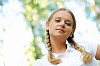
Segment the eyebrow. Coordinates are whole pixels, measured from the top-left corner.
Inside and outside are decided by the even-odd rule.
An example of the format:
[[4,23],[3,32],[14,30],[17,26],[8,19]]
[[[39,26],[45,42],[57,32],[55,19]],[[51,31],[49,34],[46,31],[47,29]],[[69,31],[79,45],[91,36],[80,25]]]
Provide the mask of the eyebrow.
[[73,22],[71,20],[67,19],[66,21]]
[[57,18],[61,19],[61,17],[55,17],[55,19],[59,19]]

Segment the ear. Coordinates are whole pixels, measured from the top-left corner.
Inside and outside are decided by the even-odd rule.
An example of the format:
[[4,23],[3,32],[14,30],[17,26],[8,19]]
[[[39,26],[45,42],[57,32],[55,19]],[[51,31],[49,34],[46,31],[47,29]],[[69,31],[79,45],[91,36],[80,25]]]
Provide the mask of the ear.
[[74,34],[73,33],[73,31],[72,31],[70,35]]
[[49,22],[46,22],[46,30],[49,30]]

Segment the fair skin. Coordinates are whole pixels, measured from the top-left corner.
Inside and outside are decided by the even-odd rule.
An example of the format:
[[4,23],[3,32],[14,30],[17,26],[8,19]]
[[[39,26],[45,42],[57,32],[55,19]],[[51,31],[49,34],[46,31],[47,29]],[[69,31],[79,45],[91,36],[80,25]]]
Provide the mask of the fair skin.
[[64,53],[66,50],[66,40],[72,32],[73,28],[72,30],[73,25],[73,21],[72,17],[68,12],[64,11],[60,11],[56,13],[55,13],[52,18],[51,21],[46,23],[46,28],[49,30],[51,43],[52,48],[52,52],[55,53]]
[[97,47],[96,58],[98,60],[100,60],[100,43]]
[[[46,23],[46,29],[48,29],[50,34],[50,38],[51,42],[52,50],[53,53],[64,53],[66,50],[66,46],[65,42],[66,44],[66,40],[73,32],[73,27],[72,29],[73,25],[73,20],[71,15],[69,15],[71,14],[65,11],[58,11],[60,12],[56,12],[53,16],[51,20],[51,21]],[[100,60],[100,45],[98,45],[97,48],[96,56],[95,56],[97,60]]]

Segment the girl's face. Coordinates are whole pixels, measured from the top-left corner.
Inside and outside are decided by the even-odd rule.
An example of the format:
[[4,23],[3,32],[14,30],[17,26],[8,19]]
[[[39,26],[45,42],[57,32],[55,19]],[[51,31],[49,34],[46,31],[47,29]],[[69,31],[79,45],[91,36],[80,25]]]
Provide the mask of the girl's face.
[[51,20],[49,20],[51,21],[46,23],[46,27],[49,31],[50,37],[56,37],[60,38],[61,37],[65,39],[66,40],[73,32],[73,19],[71,15],[71,14],[66,11],[59,11],[57,12],[53,15]]

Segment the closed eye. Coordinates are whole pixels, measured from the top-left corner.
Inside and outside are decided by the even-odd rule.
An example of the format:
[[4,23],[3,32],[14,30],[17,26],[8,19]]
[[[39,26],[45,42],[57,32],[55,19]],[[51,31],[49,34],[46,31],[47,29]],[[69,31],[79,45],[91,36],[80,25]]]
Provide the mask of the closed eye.
[[66,22],[66,25],[71,26],[71,22]]
[[58,19],[55,19],[55,22],[60,22],[62,20]]

